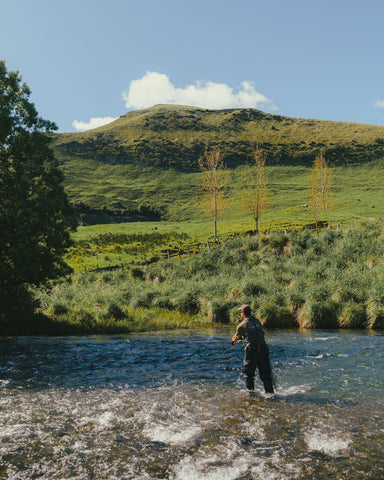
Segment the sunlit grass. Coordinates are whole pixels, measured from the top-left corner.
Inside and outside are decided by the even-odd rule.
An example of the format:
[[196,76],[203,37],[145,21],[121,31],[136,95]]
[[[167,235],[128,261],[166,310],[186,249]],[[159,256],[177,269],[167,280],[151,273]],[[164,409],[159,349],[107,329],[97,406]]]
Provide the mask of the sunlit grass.
[[376,221],[341,230],[327,229],[318,234],[307,230],[288,232],[283,231],[253,236],[234,237],[216,247],[193,254],[161,260],[147,265],[132,265],[122,270],[76,274],[69,279],[55,282],[48,290],[33,293],[40,303],[40,313],[58,325],[58,332],[101,332],[136,331],[207,326],[215,322],[226,324],[238,320],[238,306],[244,303],[250,304],[262,322],[267,327],[338,328],[365,328],[380,329],[384,327],[384,232],[381,222]]

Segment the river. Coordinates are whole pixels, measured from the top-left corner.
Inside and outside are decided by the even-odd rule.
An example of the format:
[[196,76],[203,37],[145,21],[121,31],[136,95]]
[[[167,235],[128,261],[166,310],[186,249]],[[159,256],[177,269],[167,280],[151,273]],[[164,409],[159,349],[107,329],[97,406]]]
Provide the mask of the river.
[[243,346],[230,346],[231,331],[224,329],[168,332],[112,336],[12,338],[0,340],[0,478],[11,480],[63,480],[70,479],[89,480],[167,479],[174,480],[319,479],[384,479],[384,337],[382,333],[349,331],[266,331],[277,380],[277,396],[272,399],[265,398],[258,378],[256,397],[250,397],[245,390],[242,371]]

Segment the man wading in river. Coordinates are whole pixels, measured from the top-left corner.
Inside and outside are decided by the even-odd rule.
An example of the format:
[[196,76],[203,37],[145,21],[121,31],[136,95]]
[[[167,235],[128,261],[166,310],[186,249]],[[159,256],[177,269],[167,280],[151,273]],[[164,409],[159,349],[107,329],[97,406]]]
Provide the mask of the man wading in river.
[[251,394],[254,390],[254,380],[256,368],[258,368],[260,377],[264,385],[265,392],[269,394],[274,394],[273,383],[273,376],[270,362],[269,349],[264,338],[264,333],[260,321],[251,315],[251,309],[249,305],[242,305],[239,309],[241,313],[242,322],[237,326],[236,333],[232,338],[232,345],[239,342],[244,339],[247,341],[244,360],[244,374],[246,381],[246,387]]

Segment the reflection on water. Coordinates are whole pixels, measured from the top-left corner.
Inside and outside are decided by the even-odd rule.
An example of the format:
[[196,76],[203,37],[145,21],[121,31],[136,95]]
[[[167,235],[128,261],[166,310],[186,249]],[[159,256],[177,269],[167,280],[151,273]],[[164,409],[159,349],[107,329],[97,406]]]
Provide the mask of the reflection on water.
[[305,479],[324,478],[347,479],[384,479],[384,426],[382,393],[384,380],[383,335],[364,332],[315,332],[279,331],[267,333],[278,381],[278,396],[273,400],[264,398],[259,380],[257,398],[249,398],[245,392],[241,369],[243,350],[241,346],[229,347],[230,331],[207,331],[133,335],[114,337],[24,338],[0,341],[0,478],[12,480],[46,479],[117,480],[140,479],[234,479]]

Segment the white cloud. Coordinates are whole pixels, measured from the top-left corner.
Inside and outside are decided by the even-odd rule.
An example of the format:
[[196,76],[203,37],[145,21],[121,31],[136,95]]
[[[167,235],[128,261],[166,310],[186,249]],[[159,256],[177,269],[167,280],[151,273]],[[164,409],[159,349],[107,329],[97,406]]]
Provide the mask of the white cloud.
[[193,85],[189,85],[183,88],[177,88],[172,84],[167,75],[155,72],[148,72],[141,78],[131,82],[128,90],[122,94],[125,104],[128,109],[137,109],[146,108],[158,104],[176,104],[193,106],[212,109],[245,107],[248,108],[260,108],[268,106],[271,110],[276,108],[267,97],[256,91],[252,82],[246,81],[242,82],[240,88],[235,92],[231,87],[224,83],[217,83],[209,81],[205,82],[198,82]]
[[384,108],[384,100],[377,100],[374,105],[374,107],[380,108]]
[[117,119],[118,118],[108,117],[98,117],[96,118],[94,117],[89,120],[89,122],[85,122],[76,120],[73,121],[72,126],[78,131],[84,131],[92,129],[108,124]]

